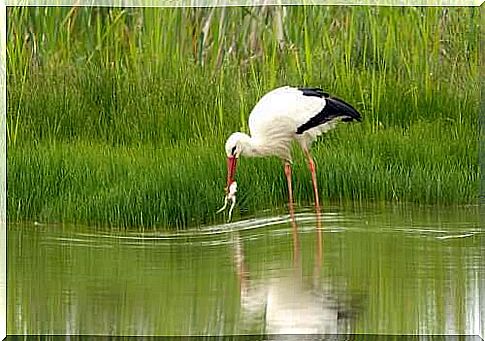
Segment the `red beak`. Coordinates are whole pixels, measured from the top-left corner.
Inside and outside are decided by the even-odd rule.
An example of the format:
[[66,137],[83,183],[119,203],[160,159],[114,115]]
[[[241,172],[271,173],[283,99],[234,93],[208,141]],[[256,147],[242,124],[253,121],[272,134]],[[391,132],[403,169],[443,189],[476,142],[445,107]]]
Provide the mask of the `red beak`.
[[234,176],[236,172],[237,158],[234,156],[229,156],[227,159],[227,184],[226,191],[229,191],[229,187],[234,181]]

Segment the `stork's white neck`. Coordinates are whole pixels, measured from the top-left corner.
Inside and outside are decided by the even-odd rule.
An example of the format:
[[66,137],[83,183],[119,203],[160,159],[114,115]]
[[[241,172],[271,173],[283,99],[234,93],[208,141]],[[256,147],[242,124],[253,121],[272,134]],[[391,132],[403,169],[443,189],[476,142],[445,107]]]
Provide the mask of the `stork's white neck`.
[[240,155],[249,156],[249,157],[262,156],[261,154],[261,150],[263,149],[260,143],[254,138],[244,133],[239,133],[240,135],[238,142],[241,152],[240,150]]
[[289,160],[291,159],[290,152],[290,139],[284,139],[264,140],[260,138],[256,137],[252,137],[246,134],[241,133],[241,137],[239,141],[241,147],[241,151],[240,155],[252,157],[261,157],[265,156],[274,155],[278,156],[283,159]]

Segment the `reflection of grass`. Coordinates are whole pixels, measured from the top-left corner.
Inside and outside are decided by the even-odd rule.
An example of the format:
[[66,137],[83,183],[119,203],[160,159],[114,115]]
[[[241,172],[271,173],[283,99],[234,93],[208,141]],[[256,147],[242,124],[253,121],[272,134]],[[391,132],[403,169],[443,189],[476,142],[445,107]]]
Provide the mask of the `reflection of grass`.
[[[439,240],[440,234],[456,235],[481,229],[477,208],[417,208],[412,205],[390,205],[382,210],[373,206],[355,210],[328,209],[325,224],[322,268],[316,272],[316,236],[312,220],[300,224],[301,268],[295,268],[290,224],[208,235],[192,233],[176,236],[158,232],[146,235],[114,231],[109,239],[105,233],[93,234],[91,227],[67,226],[63,232],[54,226],[12,225],[9,229],[8,279],[9,285],[7,322],[10,333],[49,334],[64,334],[69,326],[69,331],[76,334],[157,335],[183,335],[254,334],[264,332],[264,312],[266,293],[277,294],[269,288],[279,288],[292,278],[292,292],[286,299],[292,300],[303,295],[314,295],[316,300],[325,297],[331,299],[322,308],[333,309],[335,299],[342,311],[353,313],[350,332],[358,333],[407,334],[441,334],[450,329],[464,335],[472,331],[480,279],[482,234],[477,233],[473,237]],[[237,234],[244,257],[247,285],[241,288],[234,264]],[[247,324],[251,311],[243,312],[243,303],[261,309],[251,310],[257,315]],[[364,335],[357,340],[386,340]],[[255,299],[249,300],[241,298],[243,294]]]
[[[247,118],[258,97],[273,87],[285,84],[321,86],[354,104],[362,113],[364,120],[361,124],[340,127],[323,138],[315,147],[322,198],[334,201],[363,200],[411,201],[421,203],[474,203],[478,183],[477,125],[478,90],[477,77],[477,11],[473,9],[358,8],[292,7],[283,12],[277,7],[265,8],[169,9],[9,8],[8,52],[8,157],[9,219],[73,221],[130,226],[164,225],[181,227],[219,220],[213,213],[222,200],[225,174],[224,140],[234,130],[247,130]],[[286,189],[280,164],[276,159],[258,160],[243,159],[238,174],[240,207],[251,212],[264,208],[285,205]],[[302,204],[312,200],[310,179],[302,157],[297,152],[295,170],[296,199]]]

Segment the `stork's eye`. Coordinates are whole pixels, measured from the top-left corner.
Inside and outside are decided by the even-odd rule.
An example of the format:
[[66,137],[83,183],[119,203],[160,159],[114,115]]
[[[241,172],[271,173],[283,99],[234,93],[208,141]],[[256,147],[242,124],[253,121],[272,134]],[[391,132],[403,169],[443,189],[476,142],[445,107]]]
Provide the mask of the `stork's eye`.
[[236,150],[236,146],[234,146],[231,151],[231,154],[234,155]]

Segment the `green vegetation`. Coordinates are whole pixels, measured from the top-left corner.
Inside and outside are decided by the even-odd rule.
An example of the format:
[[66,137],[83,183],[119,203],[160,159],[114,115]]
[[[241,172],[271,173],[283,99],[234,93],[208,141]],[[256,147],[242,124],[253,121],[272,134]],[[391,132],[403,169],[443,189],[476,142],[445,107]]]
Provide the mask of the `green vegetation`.
[[[60,221],[117,226],[182,227],[223,220],[213,212],[222,204],[225,181],[224,140],[235,130],[247,131],[247,117],[259,97],[270,89],[285,84],[319,86],[355,105],[365,118],[361,124],[342,125],[319,140],[314,147],[323,202],[397,201],[424,204],[475,204],[478,194],[478,8],[295,7],[122,9],[94,8],[9,8],[7,49],[8,87],[8,216],[10,220]],[[246,159],[241,160],[238,174],[240,215],[253,214],[259,210],[285,206],[287,189],[279,159]],[[295,199],[300,206],[313,202],[310,177],[301,153],[295,150]]]

